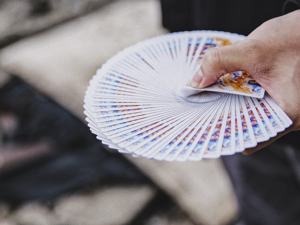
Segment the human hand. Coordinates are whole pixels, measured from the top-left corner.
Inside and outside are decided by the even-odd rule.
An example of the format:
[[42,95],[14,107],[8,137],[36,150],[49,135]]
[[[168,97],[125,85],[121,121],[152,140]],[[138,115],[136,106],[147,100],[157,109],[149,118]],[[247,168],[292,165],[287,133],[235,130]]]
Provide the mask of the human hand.
[[292,126],[280,133],[275,137],[264,143],[260,143],[254,148],[245,150],[243,154],[250,154],[264,147],[290,131],[300,130],[300,9],[286,15],[272,19],[264,23],[256,29],[244,40],[236,44],[212,49],[206,52],[199,70],[194,76],[191,82],[192,87],[203,88],[216,82],[221,76],[230,72],[239,71],[245,71],[251,75],[269,94],[274,100],[285,112],[293,122]]

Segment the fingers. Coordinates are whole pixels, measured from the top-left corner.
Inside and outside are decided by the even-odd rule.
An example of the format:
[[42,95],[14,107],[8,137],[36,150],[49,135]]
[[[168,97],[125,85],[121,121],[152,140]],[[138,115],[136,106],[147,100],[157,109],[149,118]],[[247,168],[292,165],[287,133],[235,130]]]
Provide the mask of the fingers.
[[191,81],[191,86],[197,88],[203,88],[214,83],[222,76],[228,73],[242,70],[244,71],[247,66],[247,63],[249,63],[248,56],[246,49],[247,49],[245,45],[248,45],[246,41],[242,41],[233,45],[222,47],[212,49],[206,52],[202,61],[201,67],[194,76]]

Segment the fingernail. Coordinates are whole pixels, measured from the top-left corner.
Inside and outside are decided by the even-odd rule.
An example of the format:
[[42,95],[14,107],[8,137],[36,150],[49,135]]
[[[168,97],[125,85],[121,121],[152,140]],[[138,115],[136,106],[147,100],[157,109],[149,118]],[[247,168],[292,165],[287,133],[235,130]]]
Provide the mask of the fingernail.
[[190,83],[191,86],[195,88],[199,87],[199,86],[201,83],[203,79],[203,74],[201,70],[202,69],[199,69],[192,79]]

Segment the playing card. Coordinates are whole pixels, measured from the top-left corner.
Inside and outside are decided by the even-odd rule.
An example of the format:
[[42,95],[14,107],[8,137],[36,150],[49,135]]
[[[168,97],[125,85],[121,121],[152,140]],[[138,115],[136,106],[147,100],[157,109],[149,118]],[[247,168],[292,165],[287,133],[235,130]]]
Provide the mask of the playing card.
[[230,155],[234,153],[236,148],[235,145],[235,134],[236,130],[235,117],[235,99],[234,95],[231,95],[230,98],[230,103],[229,107],[230,107],[227,117],[226,121],[225,128],[221,150],[221,155]]
[[260,118],[250,98],[248,97],[243,97],[245,102],[245,105],[247,109],[250,121],[250,123],[252,127],[256,141],[257,142],[261,142],[265,141],[269,139],[269,136],[265,128],[262,123]]
[[273,110],[269,105],[264,99],[256,99],[256,100],[260,105],[263,110],[267,116],[272,125],[276,132],[280,132],[284,130],[285,129],[283,124]]
[[194,88],[189,85],[191,84],[187,84],[187,86],[182,88],[182,92],[190,90],[196,92],[207,91],[220,92],[248,96],[252,97],[261,98],[264,96],[265,90],[248,74],[246,72],[238,71],[239,72],[235,72],[226,74],[220,78],[217,82],[205,88],[201,89]]
[[[158,160],[161,160],[165,158],[170,152],[169,160],[173,159],[174,160],[180,153],[179,160],[181,159],[189,156],[189,153],[187,149],[185,149],[182,151],[179,150],[184,142],[188,142],[186,145],[187,148],[192,144],[197,137],[201,138],[200,137],[204,131],[204,129],[202,130],[204,122],[207,121],[208,117],[211,116],[209,112],[213,110],[215,109],[213,108],[208,111],[207,111],[201,115],[191,126],[187,127],[182,131],[174,137],[172,137],[169,141],[167,138],[166,142],[163,147],[160,147],[158,153],[154,152],[154,157],[153,155],[148,157],[149,158],[153,157]],[[193,147],[190,148],[193,149]]]
[[291,119],[287,116],[284,112],[275,102],[269,95],[268,96],[267,94],[265,99],[267,103],[268,103],[275,114],[279,119],[281,123],[285,126],[285,128],[289,127],[292,123]]
[[204,153],[203,158],[218,158],[220,155],[221,149],[222,147],[226,123],[227,122],[228,114],[230,108],[231,96],[226,99],[225,106],[222,111],[222,112],[219,117],[216,125],[214,129],[211,137],[208,143],[208,145]]
[[272,125],[265,112],[261,106],[258,102],[256,98],[251,98],[252,103],[253,103],[256,110],[266,130],[269,136],[270,137],[274,137],[277,133],[273,126]]
[[203,134],[199,140],[198,141],[195,147],[191,153],[189,157],[190,160],[194,160],[197,161],[201,159],[202,159],[203,156],[209,143],[210,139],[217,124],[219,118],[227,101],[227,98],[226,100],[222,102],[222,106],[221,104],[215,112],[216,113],[212,113],[211,116],[207,122],[207,126]]
[[240,109],[240,114],[242,127],[244,144],[245,148],[248,148],[255,147],[257,143],[255,139],[255,137],[251,123],[247,109],[245,103],[243,96],[238,96],[238,100]]
[[[245,149],[244,140],[245,142],[244,133],[244,127],[245,123],[243,125],[242,123],[240,105],[239,96],[237,95],[234,96],[235,100],[235,142],[236,152],[240,152],[244,150]],[[247,127],[245,128],[246,130],[247,128]]]
[[210,49],[235,43],[242,40],[244,36],[222,32],[204,31],[195,31],[168,34],[143,41],[125,49],[106,62],[91,79],[84,98],[84,111],[88,127],[102,143],[125,154],[129,153],[136,157],[145,157],[149,159],[172,161],[184,161],[189,160],[198,161],[204,158],[216,158],[222,155],[228,155],[243,151],[273,137],[291,125],[292,121],[288,117],[263,89],[249,74],[239,71],[225,75],[218,80],[218,82],[204,89],[199,90],[186,85],[200,67],[204,54]]

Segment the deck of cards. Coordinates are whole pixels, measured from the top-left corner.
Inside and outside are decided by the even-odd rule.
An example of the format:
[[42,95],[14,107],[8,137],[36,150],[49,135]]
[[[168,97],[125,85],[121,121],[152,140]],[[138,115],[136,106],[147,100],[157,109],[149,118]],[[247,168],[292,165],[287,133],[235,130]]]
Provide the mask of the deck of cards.
[[145,40],[123,50],[105,63],[91,80],[84,99],[84,104],[86,119],[91,130],[102,143],[122,153],[129,153],[137,157],[145,157],[151,159],[173,161],[184,161],[189,160],[198,161],[204,158],[217,158],[223,155],[229,155],[243,151],[247,148],[254,147],[260,142],[266,141],[291,125],[292,121],[253,78],[245,72],[239,71],[227,74],[220,78],[218,82],[204,89],[192,88],[189,84],[193,76],[200,67],[202,58],[208,49],[233,44],[245,38],[244,36],[229,33],[213,31],[194,31],[168,34]]

